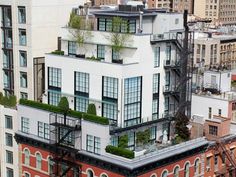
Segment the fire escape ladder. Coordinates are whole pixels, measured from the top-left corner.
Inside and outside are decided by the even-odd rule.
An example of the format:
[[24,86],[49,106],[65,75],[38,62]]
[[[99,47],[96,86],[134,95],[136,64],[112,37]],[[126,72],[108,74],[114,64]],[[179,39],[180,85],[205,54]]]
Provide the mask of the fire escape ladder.
[[64,177],[69,171],[72,167],[70,165],[60,176],[60,177]]
[[226,148],[224,144],[221,142],[218,143],[222,150],[225,154],[227,158],[233,167],[235,170],[236,168],[236,163],[234,159],[232,157],[229,152]]
[[58,141],[57,145],[61,144],[71,132],[75,131],[71,129],[70,130],[69,129],[65,135],[63,135],[63,137]]

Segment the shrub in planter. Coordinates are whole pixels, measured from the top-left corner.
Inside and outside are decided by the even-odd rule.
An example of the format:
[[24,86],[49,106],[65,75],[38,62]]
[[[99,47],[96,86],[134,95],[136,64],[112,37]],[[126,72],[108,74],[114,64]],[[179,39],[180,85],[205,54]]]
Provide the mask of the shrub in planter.
[[92,104],[92,103],[88,105],[87,112],[88,114],[97,115],[96,112],[96,108],[95,104]]
[[118,147],[123,148],[127,148],[128,146],[128,135],[127,134],[119,137]]
[[130,159],[133,159],[135,155],[134,156],[134,152],[127,149],[122,148],[109,145],[108,145],[105,150],[106,150],[106,152],[116,155]]

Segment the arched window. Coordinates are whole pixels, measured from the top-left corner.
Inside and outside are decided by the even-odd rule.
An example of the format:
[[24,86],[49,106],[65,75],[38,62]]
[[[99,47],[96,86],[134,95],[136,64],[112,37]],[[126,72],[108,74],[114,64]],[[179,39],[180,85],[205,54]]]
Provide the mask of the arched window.
[[200,174],[200,161],[198,158],[196,161],[195,159],[194,168],[194,174],[196,175]]
[[48,172],[49,174],[53,174],[53,167],[54,163],[51,156],[50,158],[49,156],[48,161]]
[[30,153],[28,149],[25,149],[24,152],[24,164],[26,165],[30,165]]
[[87,177],[94,177],[94,175],[92,171],[91,170],[87,170]]
[[40,154],[38,153],[36,153],[36,167],[37,169],[41,169],[42,165],[42,158]]
[[109,177],[105,174],[101,174],[101,176],[99,177]]
[[157,177],[157,175],[155,174],[153,174],[149,177]]
[[174,177],[179,177],[179,171],[180,169],[178,165],[176,168],[175,166],[174,173]]
[[186,163],[184,170],[184,177],[189,177],[189,172],[190,164],[188,163]]
[[165,170],[162,174],[162,176],[160,177],[167,177],[168,175],[168,171]]

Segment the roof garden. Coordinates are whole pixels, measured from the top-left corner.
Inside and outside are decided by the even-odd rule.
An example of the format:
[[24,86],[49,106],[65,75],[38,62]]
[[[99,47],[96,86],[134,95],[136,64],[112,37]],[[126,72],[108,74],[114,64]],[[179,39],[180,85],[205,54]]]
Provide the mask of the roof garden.
[[[70,111],[67,113],[68,116],[80,119],[84,119],[84,120],[99,124],[104,125],[109,125],[109,121],[108,119],[103,117],[90,114],[86,113],[84,113],[72,110],[68,110]],[[44,110],[50,112],[56,113],[63,114],[63,111],[57,106],[55,106],[47,104],[34,101],[30,100],[22,99],[20,99],[19,104],[22,105],[27,106],[38,109]]]

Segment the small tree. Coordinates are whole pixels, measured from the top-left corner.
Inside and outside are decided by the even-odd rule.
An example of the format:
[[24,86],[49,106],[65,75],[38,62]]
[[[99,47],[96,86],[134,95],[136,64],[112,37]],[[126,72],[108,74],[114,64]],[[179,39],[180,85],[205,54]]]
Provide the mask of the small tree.
[[66,124],[66,116],[69,111],[69,105],[68,101],[66,97],[61,97],[60,101],[58,105],[58,106],[63,114],[64,114],[64,124]]
[[120,136],[119,139],[118,143],[118,147],[123,148],[127,148],[128,146],[128,135],[126,134],[127,135]]
[[92,35],[90,31],[92,28],[92,23],[88,20],[84,19],[83,17],[78,15],[74,12],[73,11],[70,15],[70,19],[68,25],[68,26],[73,29],[69,30],[69,31],[75,39],[77,43],[78,43],[80,47],[82,47],[86,39],[92,38],[91,37]]
[[58,106],[62,112],[62,113],[67,114],[69,110],[69,103],[66,97],[61,97],[60,101],[58,105]]
[[142,146],[143,145],[147,144],[149,142],[150,136],[150,131],[148,128],[147,130],[138,132],[136,134],[136,140],[137,144]]
[[[111,45],[113,51],[117,53],[120,58],[120,53],[123,48],[124,48],[126,43],[130,40],[130,35],[128,31],[129,30],[127,21],[122,19],[123,18],[118,17],[114,17],[112,20],[112,32],[109,34],[110,35],[105,37],[110,41]],[[121,29],[125,32],[126,30],[126,33],[121,33],[120,30]]]
[[175,128],[175,132],[180,138],[184,140],[188,140],[190,136],[190,134],[189,130],[187,126],[189,124],[189,120],[187,116],[183,113],[179,113],[176,115]]
[[88,114],[97,115],[96,112],[96,108],[95,104],[89,104],[87,110],[87,112]]

